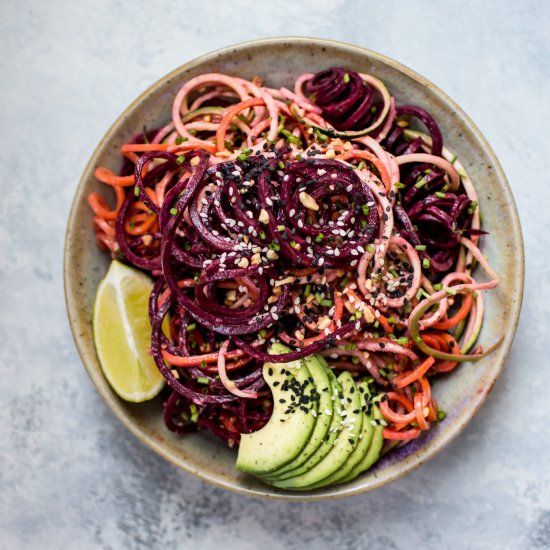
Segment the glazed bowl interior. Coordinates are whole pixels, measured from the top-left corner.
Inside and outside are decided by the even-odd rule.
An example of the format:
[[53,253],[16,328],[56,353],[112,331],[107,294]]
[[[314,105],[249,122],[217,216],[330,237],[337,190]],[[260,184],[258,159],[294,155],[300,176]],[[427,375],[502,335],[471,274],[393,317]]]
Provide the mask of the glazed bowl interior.
[[[108,131],[93,154],[78,186],[68,224],[65,247],[65,285],[67,309],[73,334],[84,365],[103,398],[123,424],[144,443],[183,470],[224,488],[246,494],[265,497],[310,500],[345,496],[374,489],[408,473],[432,457],[454,438],[477,412],[497,378],[510,348],[519,314],[523,287],[523,245],[518,218],[512,195],[497,159],[480,132],[456,104],[432,84],[402,65],[371,51],[345,44],[310,38],[279,38],[246,43],[218,51],[186,64],[161,79],[133,102]],[[180,87],[189,79],[202,73],[221,72],[250,78],[260,74],[270,87],[291,86],[294,78],[304,72],[314,72],[333,66],[344,66],[360,72],[371,73],[384,81],[399,104],[410,103],[426,108],[440,124],[446,146],[456,152],[476,185],[485,228],[491,235],[483,240],[483,251],[502,279],[500,287],[486,294],[486,318],[479,341],[486,346],[504,335],[503,344],[492,354],[476,363],[466,363],[434,383],[435,397],[448,415],[444,421],[435,425],[424,437],[382,458],[374,468],[349,483],[297,494],[270,487],[233,469],[237,453],[208,434],[200,433],[181,438],[168,431],[162,422],[162,404],[159,398],[144,404],[133,404],[122,401],[113,392],[103,375],[94,349],[91,324],[93,300],[100,280],[106,273],[111,258],[97,248],[86,198],[91,191],[105,191],[92,175],[99,164],[117,171],[121,165],[120,146],[144,127],[155,128],[169,120],[172,101]]]

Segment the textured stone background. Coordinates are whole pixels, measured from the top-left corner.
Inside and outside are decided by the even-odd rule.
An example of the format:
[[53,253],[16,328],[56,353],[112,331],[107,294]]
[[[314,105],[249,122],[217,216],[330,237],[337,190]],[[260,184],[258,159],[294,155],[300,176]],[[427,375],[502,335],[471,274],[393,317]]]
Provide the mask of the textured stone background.
[[[550,443],[548,437],[548,319],[550,315],[549,253],[550,155],[548,135],[550,83],[550,3],[534,1],[425,0],[372,2],[299,0],[267,2],[224,1],[2,1],[0,21],[0,152],[0,387],[0,549],[116,548],[285,549],[324,548],[466,548],[525,549],[550,547]],[[427,466],[386,488],[347,500],[312,504],[258,501],[217,490],[175,469],[138,443],[113,417],[94,390],[75,351],[64,309],[61,268],[65,222],[78,178],[97,141],[123,108],[143,89],[180,63],[213,49],[250,38],[291,34],[331,37],[367,46],[409,65],[448,92],[472,116],[496,150],[513,187],[523,223],[527,256],[526,294],[521,322],[508,364],[486,406],[461,437]]]

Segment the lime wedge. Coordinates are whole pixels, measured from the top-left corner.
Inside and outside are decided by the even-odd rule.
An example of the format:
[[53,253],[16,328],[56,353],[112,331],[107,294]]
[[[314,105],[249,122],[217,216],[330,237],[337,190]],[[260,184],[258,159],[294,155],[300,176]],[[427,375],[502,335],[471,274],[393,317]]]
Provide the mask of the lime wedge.
[[148,313],[148,302],[153,283],[148,276],[117,261],[112,261],[109,270],[99,286],[95,301],[93,315],[93,330],[95,346],[104,374],[115,392],[123,399],[133,402],[141,402],[149,400],[156,396],[164,386],[165,380],[158,370],[154,361],[147,351],[150,345],[151,331]]

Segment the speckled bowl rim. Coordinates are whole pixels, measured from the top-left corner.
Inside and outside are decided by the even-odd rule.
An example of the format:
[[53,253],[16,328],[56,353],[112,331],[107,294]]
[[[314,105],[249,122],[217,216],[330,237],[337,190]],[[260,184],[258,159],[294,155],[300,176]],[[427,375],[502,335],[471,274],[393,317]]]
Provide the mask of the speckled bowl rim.
[[[366,48],[335,40],[312,37],[285,36],[241,42],[206,54],[184,64],[159,79],[133,101],[114,122],[97,145],[84,170],[74,197],[67,225],[64,250],[64,285],[66,306],[73,338],[82,361],[90,377],[104,401],[125,427],[143,443],[171,463],[198,478],[235,493],[269,499],[296,501],[314,501],[341,498],[371,491],[404,477],[438,454],[461,433],[480,409],[500,375],[512,344],[519,319],[524,287],[524,246],[519,217],[511,189],[500,163],[485,137],[461,107],[437,86],[406,66],[386,56]],[[76,210],[81,200],[85,183],[93,169],[96,158],[115,129],[132,110],[148,96],[167,81],[200,64],[211,61],[217,57],[258,46],[290,44],[309,44],[321,47],[335,46],[343,50],[375,59],[395,69],[433,91],[453,109],[476,139],[482,144],[485,153],[491,161],[496,176],[506,197],[512,222],[511,230],[516,234],[519,244],[516,259],[520,264],[516,283],[515,308],[511,322],[511,330],[506,334],[501,348],[504,352],[488,388],[475,404],[461,418],[462,422],[456,422],[447,426],[446,435],[422,457],[385,479],[375,479],[369,486],[334,486],[335,492],[309,494],[305,493],[276,493],[239,486],[238,482],[232,483],[218,480],[184,462],[177,462],[161,444],[141,432],[124,411],[114,395],[103,390],[96,380],[97,374],[88,362],[88,355],[84,348],[76,321],[71,317],[69,290],[71,286],[70,279],[71,250],[69,234],[77,219]]]

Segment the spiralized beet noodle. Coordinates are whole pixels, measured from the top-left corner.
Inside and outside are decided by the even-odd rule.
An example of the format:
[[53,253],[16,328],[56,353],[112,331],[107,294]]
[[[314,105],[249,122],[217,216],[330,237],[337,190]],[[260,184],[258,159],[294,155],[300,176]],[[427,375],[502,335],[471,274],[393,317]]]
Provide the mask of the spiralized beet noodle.
[[[387,440],[403,441],[415,438],[443,415],[431,393],[430,380],[435,374],[452,370],[459,362],[475,360],[490,352],[475,346],[484,313],[482,290],[495,287],[499,280],[476,246],[481,232],[478,202],[474,187],[455,155],[443,147],[443,136],[434,118],[419,106],[397,105],[383,83],[375,77],[342,68],[331,68],[316,74],[305,73],[296,79],[294,89],[267,87],[258,76],[250,80],[221,74],[204,74],[185,83],[174,100],[171,121],[161,128],[145,131],[121,148],[125,161],[120,176],[101,166],[95,176],[114,190],[117,204],[112,211],[98,192],[89,196],[98,243],[114,257],[149,273],[155,281],[148,308],[152,330],[150,351],[170,390],[163,405],[167,428],[181,435],[197,429],[210,431],[234,446],[242,434],[256,431],[268,421],[274,404],[261,374],[264,361],[289,362],[317,352],[327,357],[333,370],[350,370],[358,380],[366,379],[384,397],[380,406],[388,425],[383,432]],[[275,339],[291,347],[291,352],[273,357],[267,351]],[[478,284],[471,275],[476,262],[482,266],[490,281]],[[170,329],[166,335],[161,327],[168,316]]]

